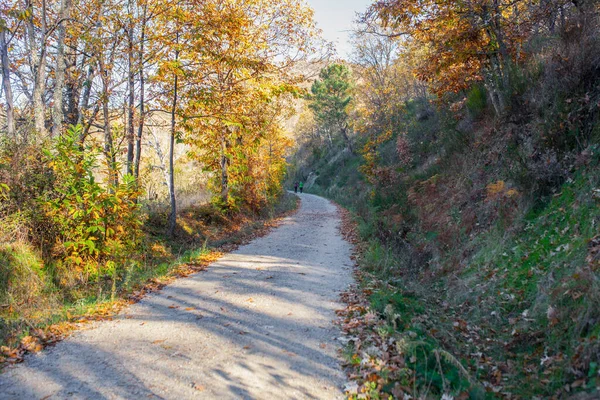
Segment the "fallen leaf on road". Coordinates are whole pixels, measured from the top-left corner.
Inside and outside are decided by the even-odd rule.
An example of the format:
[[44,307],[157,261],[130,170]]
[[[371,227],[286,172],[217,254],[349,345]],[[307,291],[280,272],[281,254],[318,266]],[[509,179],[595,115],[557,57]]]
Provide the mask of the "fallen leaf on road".
[[176,309],[180,307],[179,306],[173,305],[169,306],[168,308],[172,309]]
[[24,349],[30,352],[35,353],[36,353],[42,350],[43,348],[38,339],[32,336],[25,336],[21,341],[21,343]]
[[195,309],[192,307],[187,307],[186,306],[185,311],[191,311]]

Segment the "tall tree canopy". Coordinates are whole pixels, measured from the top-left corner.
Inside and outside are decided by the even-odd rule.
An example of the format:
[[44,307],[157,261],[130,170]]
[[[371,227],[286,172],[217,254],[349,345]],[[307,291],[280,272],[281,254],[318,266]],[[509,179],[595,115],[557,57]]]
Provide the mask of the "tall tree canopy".
[[174,216],[175,210],[174,147],[187,144],[188,154],[213,176],[213,187],[224,206],[247,202],[256,206],[269,199],[280,186],[270,176],[248,177],[268,163],[283,165],[283,148],[268,143],[288,143],[282,139],[282,123],[292,106],[288,98],[300,94],[299,86],[305,79],[297,65],[328,54],[313,20],[313,11],[301,0],[186,0],[182,1],[158,0],[99,1],[95,0],[32,0],[25,3],[5,1],[1,3],[0,36],[0,54],[7,133],[25,142],[58,138],[69,124],[82,124],[81,144],[97,139],[101,141],[105,157],[114,170],[110,180],[116,184],[125,173],[139,177],[149,120],[170,120],[164,130],[170,132],[169,149],[157,149],[166,158],[164,167],[172,177],[167,178]]
[[522,48],[524,40],[533,32],[532,25],[536,24],[537,29],[553,29],[556,17],[569,2],[560,0],[535,3],[523,0],[513,1],[497,0],[440,1],[434,0],[381,0],[375,2],[363,17],[363,22],[376,31],[380,25],[391,31],[390,36],[403,37],[415,48],[420,49],[423,53],[416,73],[420,79],[430,82],[435,93],[439,95],[450,92],[457,92],[468,88],[475,82],[483,81],[488,89],[493,104],[497,113],[502,113],[506,107],[506,93],[511,87],[511,65],[522,60],[525,55]]
[[349,106],[353,99],[352,94],[353,87],[350,70],[345,65],[339,64],[331,64],[320,71],[319,78],[313,84],[311,88],[311,93],[309,97],[309,107],[314,113],[315,119],[320,128],[326,131],[331,141],[332,135],[341,135],[347,147],[352,151],[352,145],[348,134],[349,126]]

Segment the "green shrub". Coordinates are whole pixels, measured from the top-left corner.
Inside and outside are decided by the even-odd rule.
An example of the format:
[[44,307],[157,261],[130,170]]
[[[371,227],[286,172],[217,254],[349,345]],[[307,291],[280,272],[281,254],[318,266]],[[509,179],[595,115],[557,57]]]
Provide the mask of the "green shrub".
[[466,106],[473,117],[479,117],[486,110],[487,104],[487,91],[483,85],[475,85],[469,92],[467,96]]
[[104,186],[97,181],[95,174],[99,171],[104,172],[108,179],[112,181],[115,173],[114,166],[109,165],[102,169],[98,164],[99,148],[92,146],[82,148],[80,142],[81,127],[73,127],[58,139],[55,150],[45,152],[46,157],[55,174],[54,192],[50,198],[40,199],[47,214],[55,225],[58,233],[54,247],[54,255],[60,260],[57,264],[57,270],[63,279],[63,284],[71,285],[75,283],[98,279],[102,275],[114,276],[115,272],[124,265],[141,238],[141,217],[137,200],[138,192],[133,177],[125,175],[122,183],[110,183]]

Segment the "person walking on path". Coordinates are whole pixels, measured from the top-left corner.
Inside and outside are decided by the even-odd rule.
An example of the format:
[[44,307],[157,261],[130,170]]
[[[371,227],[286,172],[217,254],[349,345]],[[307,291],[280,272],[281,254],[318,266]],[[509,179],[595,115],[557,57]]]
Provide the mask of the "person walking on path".
[[302,180],[299,184],[300,193],[303,193],[303,183]]
[[294,184],[294,192],[296,193],[298,192],[298,188],[299,184],[297,180]]

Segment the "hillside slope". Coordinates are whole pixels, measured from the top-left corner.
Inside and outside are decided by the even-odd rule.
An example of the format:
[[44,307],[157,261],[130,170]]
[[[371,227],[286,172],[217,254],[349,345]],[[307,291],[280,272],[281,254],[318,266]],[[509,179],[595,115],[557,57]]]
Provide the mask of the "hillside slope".
[[[596,59],[575,75],[556,75],[557,64],[547,63],[543,74],[520,68],[524,84],[514,95],[514,105],[502,115],[495,115],[483,86],[474,86],[459,104],[426,96],[409,98],[397,106],[393,128],[389,133],[356,132],[352,140],[355,151],[350,151],[341,139],[329,146],[317,145],[313,138],[303,141],[292,159],[288,182],[305,181],[307,190],[334,200],[352,212],[359,236],[361,287],[349,295],[350,308],[343,316],[352,339],[347,350],[350,375],[359,382],[357,393],[367,393],[369,398],[406,393],[416,397],[439,396],[445,393],[475,397],[567,397],[579,392],[597,396],[600,384],[600,229],[600,123],[600,63]],[[381,338],[414,345],[395,348]],[[369,346],[379,347],[379,352],[367,353]],[[366,89],[359,85],[357,97]]]

